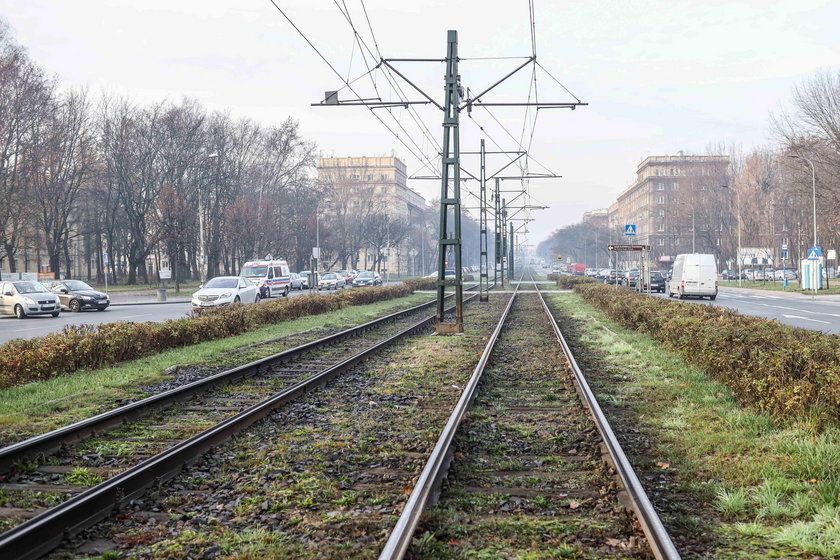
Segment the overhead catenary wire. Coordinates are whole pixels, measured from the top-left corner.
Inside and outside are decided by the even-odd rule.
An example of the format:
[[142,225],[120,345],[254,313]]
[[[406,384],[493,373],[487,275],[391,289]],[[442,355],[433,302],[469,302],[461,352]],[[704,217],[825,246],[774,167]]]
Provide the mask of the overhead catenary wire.
[[[366,103],[361,96],[326,57],[321,52],[294,22],[282,8],[273,0],[268,0],[275,8],[289,23],[295,30],[326,64],[332,71],[353,93],[359,102]],[[390,126],[376,113],[372,111],[371,112],[380,122],[409,152],[414,157],[420,162],[423,167],[427,168],[432,172],[437,172],[428,157],[425,158],[421,150],[419,157],[414,151]]]

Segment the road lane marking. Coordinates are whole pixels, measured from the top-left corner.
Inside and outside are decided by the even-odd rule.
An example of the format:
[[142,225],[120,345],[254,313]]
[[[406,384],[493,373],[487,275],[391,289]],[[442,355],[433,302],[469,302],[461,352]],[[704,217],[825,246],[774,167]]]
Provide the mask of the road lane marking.
[[782,316],[789,319],[798,319],[800,320],[816,322],[826,324],[832,324],[831,322],[808,318],[800,316],[783,314]]

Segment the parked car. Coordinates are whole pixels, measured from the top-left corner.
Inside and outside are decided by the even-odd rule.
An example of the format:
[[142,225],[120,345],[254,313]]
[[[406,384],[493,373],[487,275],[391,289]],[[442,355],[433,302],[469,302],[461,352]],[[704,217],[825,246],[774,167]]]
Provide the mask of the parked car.
[[319,289],[329,289],[336,290],[344,286],[344,279],[340,277],[337,273],[333,272],[328,272],[321,275],[318,284]]
[[261,298],[259,287],[245,277],[237,276],[219,276],[211,279],[193,294],[191,303],[194,309],[199,309],[219,307],[233,303],[241,303],[245,304],[259,302]]
[[[303,270],[299,274],[303,279],[304,284],[303,285],[304,289],[308,289],[311,287],[317,287],[319,278],[320,275],[316,272],[314,273],[308,270]],[[315,277],[313,279],[313,273]]]
[[626,272],[624,285],[627,285],[631,287],[636,287],[639,281],[639,273],[636,269]]
[[[662,273],[658,271],[650,271],[650,278],[649,287],[651,292],[658,292],[665,293],[665,288],[666,280]],[[648,289],[648,282],[643,282],[643,288],[646,292]]]
[[[721,275],[723,280],[738,280],[739,274],[737,270],[733,270],[727,269],[722,272]],[[742,272],[740,275],[741,279],[746,279],[746,275]]]
[[347,285],[351,285],[356,274],[354,271],[348,270],[340,270],[335,272],[342,277]]
[[795,269],[777,269],[774,273],[774,279],[780,281],[786,279],[790,280],[799,278],[797,272]]
[[306,279],[297,273],[291,272],[289,276],[290,276],[290,285],[291,289],[303,290],[305,287],[309,287],[306,284]]
[[103,311],[109,307],[110,303],[109,296],[102,292],[96,290],[83,281],[75,280],[54,280],[42,282],[45,287],[58,296],[62,309],[67,309],[73,312],[78,312],[84,309],[90,308]]
[[381,276],[377,273],[373,271],[362,271],[357,275],[353,281],[353,286],[382,286],[382,281]]
[[58,318],[61,308],[59,298],[39,282],[29,281],[5,281],[0,284],[0,313],[14,315],[21,319],[35,315],[44,315],[48,314]]

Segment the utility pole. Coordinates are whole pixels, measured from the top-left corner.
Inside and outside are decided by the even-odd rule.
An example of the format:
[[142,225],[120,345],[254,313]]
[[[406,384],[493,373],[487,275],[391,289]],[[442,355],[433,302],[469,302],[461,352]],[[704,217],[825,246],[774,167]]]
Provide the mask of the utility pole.
[[515,243],[513,223],[512,220],[509,224],[509,231],[510,229],[509,238],[509,261],[508,259],[509,267],[509,277],[512,283],[513,281],[515,267],[514,262]]
[[481,154],[480,175],[480,262],[479,268],[480,280],[480,302],[485,302],[489,301],[488,286],[487,222],[487,207],[486,184],[485,147],[485,140],[481,138],[480,145]]
[[[463,293],[461,253],[460,151],[459,138],[459,106],[461,94],[460,78],[458,71],[457,31],[449,30],[447,36],[447,47],[445,83],[444,128],[442,152],[440,227],[438,266],[436,332],[440,334],[463,333]],[[445,271],[447,267],[446,254],[451,247],[454,254],[455,282],[455,320],[450,323],[444,321],[445,296],[446,286]],[[452,237],[448,236],[448,215],[450,208],[453,213],[454,231]]]
[[507,259],[507,211],[506,200],[502,198],[501,207],[502,207],[501,214],[500,232],[499,232],[501,243],[500,250],[501,248],[501,264],[500,268],[501,272],[501,284],[504,289],[505,277],[505,263]]
[[501,230],[502,225],[501,222],[500,187],[500,179],[496,178],[495,182],[494,205],[494,238],[495,242],[494,251],[494,284],[498,284],[501,279],[501,285],[503,288],[503,274],[499,275],[501,271],[502,257]]

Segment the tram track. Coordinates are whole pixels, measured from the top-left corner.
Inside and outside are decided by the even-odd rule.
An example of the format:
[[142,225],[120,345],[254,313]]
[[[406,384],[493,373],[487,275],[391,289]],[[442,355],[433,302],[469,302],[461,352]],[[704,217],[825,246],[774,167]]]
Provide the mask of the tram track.
[[7,528],[18,518],[36,515],[0,535],[0,558],[36,558],[55,547],[63,538],[81,531],[107,515],[110,510],[143,494],[150,485],[159,484],[176,474],[184,464],[301,395],[320,386],[399,339],[422,330],[434,322],[434,315],[422,315],[435,302],[429,302],[164,392],[0,450],[0,467],[7,477],[0,484],[5,506],[0,512]]
[[[179,551],[173,557],[213,557],[242,545],[236,535],[255,534],[248,550],[267,556],[306,558],[340,557],[431,558],[429,546],[451,547],[450,554],[513,545],[498,538],[521,533],[531,540],[523,544],[530,553],[562,554],[578,549],[599,556],[619,558],[680,558],[640,489],[627,474],[615,475],[627,465],[609,442],[611,431],[600,424],[596,400],[585,397],[587,387],[537,286],[520,294],[517,283],[513,292],[465,310],[469,332],[462,337],[413,337],[396,343],[388,354],[381,353],[330,382],[325,388],[267,414],[266,421],[197,460],[171,483],[160,484],[152,499],[135,500],[106,526],[85,531],[85,540],[107,540],[141,558],[152,558],[164,551]],[[640,522],[619,503],[624,490]],[[77,548],[76,544],[60,553],[72,557]]]
[[[472,551],[513,553],[518,545],[526,551],[544,550],[548,554],[574,554],[594,551],[607,557],[679,559],[678,553],[619,444],[535,282],[533,294],[518,294],[520,282],[470,379],[379,558],[383,560],[422,558],[434,553],[463,554],[465,545]],[[552,338],[560,345],[566,372],[559,371],[544,343]],[[622,512],[621,502],[628,502],[642,530],[634,530]],[[478,414],[468,410],[477,397],[483,409]],[[609,531],[591,531],[590,527],[610,527]],[[512,322],[504,335],[505,322]],[[460,427],[469,418],[468,429]],[[468,434],[458,436],[459,427]],[[611,466],[605,473],[604,460]],[[499,537],[509,532],[518,536]],[[518,323],[518,335],[511,332]],[[519,366],[511,372],[511,363]],[[539,393],[548,401],[539,401]]]

